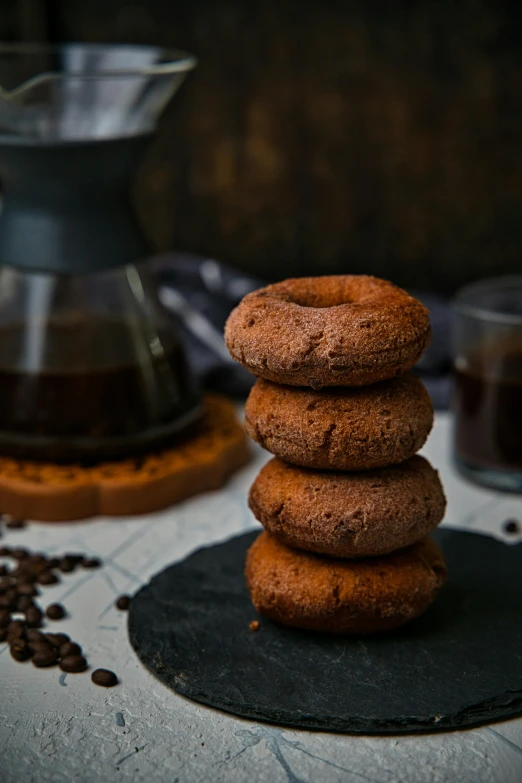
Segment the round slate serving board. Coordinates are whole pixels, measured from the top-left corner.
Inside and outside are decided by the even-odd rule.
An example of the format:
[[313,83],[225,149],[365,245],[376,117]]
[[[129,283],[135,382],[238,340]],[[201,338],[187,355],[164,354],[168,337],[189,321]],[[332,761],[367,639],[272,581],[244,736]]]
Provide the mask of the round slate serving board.
[[168,686],[196,701],[248,718],[303,728],[356,733],[388,733],[442,730],[467,727],[522,714],[522,545],[506,545],[488,536],[444,529],[434,535],[445,551],[450,576],[435,604],[422,617],[397,631],[375,637],[330,637],[281,627],[261,618],[258,632],[249,631],[249,624],[256,616],[244,584],[243,569],[246,550],[259,532],[249,533],[198,551],[154,577],[133,599],[129,617],[129,640],[144,664]]

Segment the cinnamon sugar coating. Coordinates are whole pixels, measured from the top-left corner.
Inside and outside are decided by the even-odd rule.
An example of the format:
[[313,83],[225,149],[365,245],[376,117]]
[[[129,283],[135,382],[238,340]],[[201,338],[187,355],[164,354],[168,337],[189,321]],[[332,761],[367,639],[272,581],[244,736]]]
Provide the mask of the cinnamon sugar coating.
[[259,473],[249,492],[249,505],[253,513],[269,533],[288,546],[341,558],[356,558],[382,555],[410,545],[426,537],[441,521],[444,515],[446,503],[443,490],[437,473],[424,457],[415,456],[405,462],[395,466],[357,473],[342,473],[326,472],[296,467],[276,458],[269,461]]
[[433,410],[430,398],[421,381],[412,374],[408,373],[395,379],[364,388],[325,388],[320,391],[279,385],[259,378],[251,391],[245,407],[245,424],[247,432],[254,440],[280,458],[296,465],[320,469],[348,471],[363,470],[399,463],[416,453],[423,445],[433,425]]
[[290,549],[264,531],[255,541],[248,552],[245,572],[247,584],[254,606],[261,614],[278,623],[305,629],[340,634],[366,634],[395,628],[415,618],[427,609],[434,600],[446,577],[446,568],[441,550],[432,540],[426,539],[410,547],[385,556],[360,560],[343,560],[326,558],[307,552]]
[[225,327],[226,344],[233,358],[257,376],[282,384],[320,388],[324,386],[364,386],[399,375],[413,366],[429,343],[430,328],[428,311],[421,303],[390,282],[369,276],[338,275],[332,276],[289,279],[260,289],[247,295],[231,313]]

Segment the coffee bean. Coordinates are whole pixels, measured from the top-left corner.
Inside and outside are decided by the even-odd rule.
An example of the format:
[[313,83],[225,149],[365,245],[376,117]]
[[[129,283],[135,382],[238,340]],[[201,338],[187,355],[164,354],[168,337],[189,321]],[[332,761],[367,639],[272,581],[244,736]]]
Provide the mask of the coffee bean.
[[126,595],[122,595],[117,599],[116,604],[115,604],[118,609],[122,611],[126,611],[128,610],[130,606],[131,600],[130,596]]
[[36,608],[31,596],[27,596],[21,595],[23,596],[19,596],[16,602],[16,609],[21,612],[25,612],[28,608],[34,607]]
[[72,561],[76,565],[80,564],[84,559],[84,555],[76,553],[67,553],[63,556],[67,559]]
[[42,563],[46,563],[48,559],[46,555],[44,553],[40,552],[33,552],[29,555],[28,559],[28,563],[29,562],[32,564]]
[[0,609],[4,609],[13,610],[15,609],[16,602],[16,598],[11,590],[10,590],[0,596]]
[[0,627],[0,642],[4,642],[7,638],[7,628],[3,627]]
[[12,571],[11,572],[10,576],[18,582],[28,584],[29,583],[31,584],[37,581],[38,573],[30,569],[19,566]]
[[3,565],[0,565],[0,577],[4,576],[8,574],[8,571],[7,566]]
[[17,581],[22,579],[26,579],[26,573],[27,575],[27,580],[31,580],[31,574],[32,572],[25,567],[20,564],[13,569],[12,569],[9,575],[11,579]]
[[64,607],[60,604],[56,603],[48,606],[46,610],[46,614],[49,619],[54,620],[60,620],[64,618],[66,613]]
[[60,558],[56,557],[53,557],[48,560],[47,564],[49,569],[55,569],[59,567],[60,562]]
[[41,651],[52,651],[57,658],[58,654],[55,648],[51,645],[42,637],[42,639],[33,641],[28,640],[28,644],[31,650],[35,653]]
[[5,609],[0,609],[0,627],[7,627],[11,620],[11,617],[9,611]]
[[56,633],[48,633],[44,635],[52,646],[59,648],[71,640],[67,634],[60,633],[54,634]]
[[60,582],[59,578],[54,572],[50,571],[45,571],[39,575],[37,579],[37,582],[42,585],[51,585]]
[[34,584],[30,582],[17,582],[16,589],[19,595],[30,596],[36,596],[40,594],[40,592]]
[[82,564],[83,568],[88,569],[93,569],[101,567],[102,564],[99,558],[91,558],[89,559],[83,559]]
[[25,615],[26,619],[26,623],[29,628],[37,628],[41,627],[42,623],[42,613],[40,609],[34,606],[26,610]]
[[91,679],[94,684],[104,687],[113,687],[118,684],[118,678],[115,673],[109,670],[103,669],[97,669],[91,674]]
[[24,560],[29,557],[29,553],[26,549],[20,548],[15,548],[11,550],[11,557],[14,559],[19,561]]
[[0,557],[5,557],[10,555],[10,547],[6,546],[2,546],[1,548],[0,546]]
[[8,634],[14,637],[19,637],[23,636],[25,628],[25,622],[21,620],[11,620],[7,627]]
[[79,655],[75,655],[67,657],[61,659],[59,665],[62,671],[72,673],[79,673],[85,671],[87,667],[87,662],[83,656]]
[[27,641],[31,643],[35,642],[39,642],[47,644],[45,635],[40,631],[36,629],[31,629],[27,629],[26,634]]
[[35,652],[32,659],[33,664],[38,667],[45,667],[52,666],[56,665],[58,661],[58,657],[56,653],[55,649],[48,645],[46,649],[42,648],[36,651]]
[[32,652],[29,646],[25,640],[21,639],[15,639],[10,645],[10,653],[13,658],[20,662],[28,661],[27,660],[32,657]]
[[21,529],[25,528],[27,524],[25,520],[21,519],[11,518],[4,523],[8,529]]
[[48,569],[48,561],[46,557],[39,554],[34,554],[36,555],[31,555],[23,561],[23,568],[27,570],[28,573],[33,573],[37,575],[42,573]]
[[68,658],[72,656],[82,656],[82,650],[80,646],[76,643],[69,641],[59,647],[59,653],[61,658]]
[[503,528],[505,532],[509,534],[516,534],[520,532],[520,524],[517,520],[513,519],[509,519],[504,522]]
[[72,559],[65,557],[60,559],[58,566],[59,570],[64,573],[68,573],[74,571],[76,564]]

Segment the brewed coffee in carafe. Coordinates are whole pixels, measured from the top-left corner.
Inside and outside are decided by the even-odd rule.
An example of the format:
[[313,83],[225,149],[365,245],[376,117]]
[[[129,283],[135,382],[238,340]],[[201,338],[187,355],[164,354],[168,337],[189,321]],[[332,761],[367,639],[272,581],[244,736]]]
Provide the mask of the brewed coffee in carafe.
[[[0,344],[0,454],[23,458],[46,459],[57,461],[83,461],[95,458],[120,458],[167,445],[174,435],[198,417],[199,399],[173,324],[156,300],[153,290],[148,291],[144,312],[127,279],[129,272],[144,292],[145,269],[130,267],[90,276],[57,277],[38,273],[20,273],[7,267],[0,272]],[[6,291],[10,291],[20,306],[6,303]],[[8,316],[17,310],[19,314],[27,313],[27,319]],[[80,290],[83,295],[83,308],[79,308]],[[110,310],[99,306],[110,301]],[[20,301],[23,291],[27,297],[24,303]]]
[[146,265],[138,262],[148,256],[148,246],[136,220],[129,196],[133,175],[161,112],[196,61],[189,54],[152,47],[67,44],[60,47],[0,45],[0,176],[4,196],[0,221],[0,454],[28,459],[73,462],[119,459],[163,447],[201,415],[200,401],[172,319],[158,300],[155,283]]

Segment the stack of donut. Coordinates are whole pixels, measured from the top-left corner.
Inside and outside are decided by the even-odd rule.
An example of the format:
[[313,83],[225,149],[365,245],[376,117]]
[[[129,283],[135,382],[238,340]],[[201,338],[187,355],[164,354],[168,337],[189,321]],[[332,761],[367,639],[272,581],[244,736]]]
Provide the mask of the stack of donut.
[[432,428],[433,411],[428,392],[410,370],[430,342],[429,314],[422,304],[389,282],[366,276],[330,276],[287,280],[248,294],[231,314],[224,330],[230,355],[258,377],[246,404],[246,430],[252,438],[276,456],[263,467],[249,493],[250,508],[265,528],[247,553],[246,578],[253,604],[260,613],[277,622],[296,627],[335,633],[370,633],[397,627],[421,614],[434,601],[447,572],[441,550],[427,536],[443,519],[446,500],[436,471],[418,452]]

